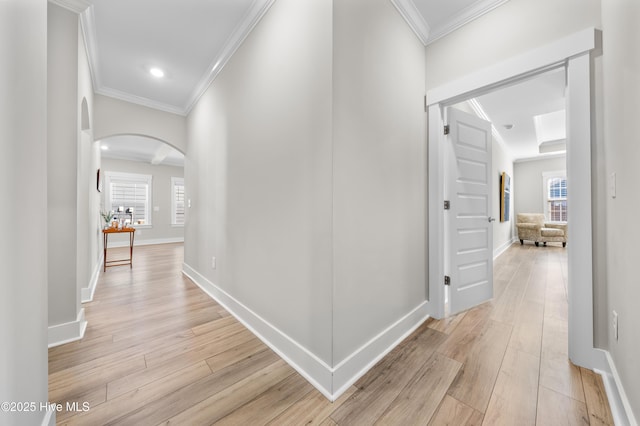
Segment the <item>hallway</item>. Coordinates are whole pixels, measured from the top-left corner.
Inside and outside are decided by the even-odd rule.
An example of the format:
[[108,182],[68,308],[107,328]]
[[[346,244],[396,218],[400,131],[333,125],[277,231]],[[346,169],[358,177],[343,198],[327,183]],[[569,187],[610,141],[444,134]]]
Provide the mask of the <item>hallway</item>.
[[93,303],[84,304],[89,325],[83,340],[49,349],[49,401],[56,402],[78,401],[80,409],[86,401],[90,408],[85,412],[57,412],[58,424],[98,425],[111,424],[151,425],[162,424],[307,424],[340,425],[369,424],[542,425],[598,424],[613,425],[600,377],[589,371],[572,366],[567,360],[566,248],[514,245],[495,261],[494,300],[445,321],[429,320],[398,346],[333,404],[182,274],[182,244],[136,247],[133,270],[126,267],[111,268],[101,276]]

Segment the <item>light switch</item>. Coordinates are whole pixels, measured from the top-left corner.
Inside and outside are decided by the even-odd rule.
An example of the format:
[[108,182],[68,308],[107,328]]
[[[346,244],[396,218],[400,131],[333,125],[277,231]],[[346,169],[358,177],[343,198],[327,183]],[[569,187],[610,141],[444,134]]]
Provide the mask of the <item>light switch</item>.
[[614,172],[613,171],[610,175],[610,193],[612,198],[616,198],[616,173]]
[[191,208],[191,199],[188,199],[188,203],[186,204],[188,204],[188,208]]

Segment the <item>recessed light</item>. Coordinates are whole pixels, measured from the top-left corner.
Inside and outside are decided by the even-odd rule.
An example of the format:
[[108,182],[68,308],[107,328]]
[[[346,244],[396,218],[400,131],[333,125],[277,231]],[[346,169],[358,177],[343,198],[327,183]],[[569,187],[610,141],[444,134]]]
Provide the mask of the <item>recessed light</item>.
[[105,150],[105,151],[109,149],[109,147],[105,145],[101,145],[101,150]]
[[156,67],[149,69],[150,74],[157,78],[162,78],[164,75],[164,71],[159,68],[154,68]]
[[510,130],[515,126],[512,124],[504,124],[503,127],[508,130]]

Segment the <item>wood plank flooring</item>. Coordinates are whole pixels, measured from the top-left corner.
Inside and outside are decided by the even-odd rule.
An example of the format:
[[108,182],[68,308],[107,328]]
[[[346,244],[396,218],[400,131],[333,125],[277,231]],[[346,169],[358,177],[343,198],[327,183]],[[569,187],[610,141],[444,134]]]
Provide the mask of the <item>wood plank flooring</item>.
[[49,395],[51,402],[88,404],[90,410],[57,412],[57,424],[68,425],[326,425],[614,425],[600,376],[572,365],[567,358],[566,248],[515,244],[494,262],[494,300],[442,321],[428,320],[332,404],[215,302],[181,274],[183,245],[179,244],[135,247],[134,268],[114,267],[101,275],[94,301],[84,305],[89,324],[84,340],[49,349]]

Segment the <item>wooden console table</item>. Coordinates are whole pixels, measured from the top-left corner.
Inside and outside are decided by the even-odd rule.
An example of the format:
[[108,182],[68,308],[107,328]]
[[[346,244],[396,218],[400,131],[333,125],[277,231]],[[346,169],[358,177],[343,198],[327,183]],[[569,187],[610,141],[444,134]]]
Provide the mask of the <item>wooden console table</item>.
[[[132,269],[132,263],[133,251],[135,228],[108,228],[103,230],[104,264],[104,273],[107,267],[129,265]],[[107,261],[108,235],[111,234],[117,234],[119,233],[129,233],[130,244],[129,257],[128,259],[123,259]]]

